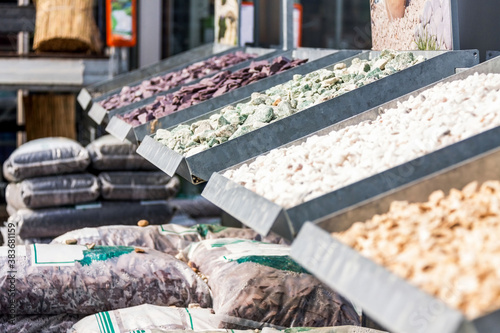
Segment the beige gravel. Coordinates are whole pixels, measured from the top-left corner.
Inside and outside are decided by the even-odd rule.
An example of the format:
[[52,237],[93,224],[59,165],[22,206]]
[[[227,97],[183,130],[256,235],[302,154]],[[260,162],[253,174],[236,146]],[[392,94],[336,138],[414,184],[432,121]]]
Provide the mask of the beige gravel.
[[452,189],[447,197],[443,191],[434,191],[426,203],[409,203],[405,201],[392,202],[389,213],[374,216],[365,223],[357,222],[347,231],[334,235],[363,255],[370,258],[454,308],[459,309],[469,318],[473,319],[500,308],[500,246],[498,242],[500,234],[500,182],[496,180],[479,184],[473,181],[461,190]]

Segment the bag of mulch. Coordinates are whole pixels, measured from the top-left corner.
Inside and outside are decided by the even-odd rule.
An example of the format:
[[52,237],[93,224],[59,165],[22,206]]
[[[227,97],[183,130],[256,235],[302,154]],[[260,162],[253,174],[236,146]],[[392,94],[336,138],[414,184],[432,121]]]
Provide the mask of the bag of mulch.
[[[12,249],[8,247],[0,247],[0,288],[6,291],[15,286],[12,298],[6,297],[0,298],[0,313],[7,313],[12,303],[16,314],[90,314],[143,304],[184,307],[194,303],[204,307],[211,307],[212,303],[209,288],[186,264],[170,255],[153,250],[122,246],[109,247],[97,246],[32,244],[15,246],[15,264],[9,262]],[[11,274],[13,264],[16,274]]]
[[[192,244],[182,253],[190,266],[206,277],[213,294],[214,310],[218,315],[225,315],[285,327],[320,327],[346,325],[360,326],[360,318],[351,303],[316,279],[290,258],[290,246],[237,239],[223,239],[207,240]],[[229,324],[225,328],[239,329],[238,324]]]
[[74,174],[54,176],[41,177],[26,179],[18,183],[10,183],[7,187],[6,191],[7,197],[7,203],[16,210],[23,208],[29,208],[34,209],[39,208],[54,207],[66,205],[72,205],[94,201],[99,197],[100,193],[99,183],[97,177],[88,173],[82,173],[80,174]]
[[95,228],[87,228],[71,231],[54,239],[51,244],[64,244],[69,240],[73,240],[80,244],[94,243],[100,245],[121,245],[146,247],[170,254],[175,256],[186,248],[192,243],[201,241],[205,239],[212,239],[230,237],[235,237],[243,239],[258,240],[271,243],[286,243],[287,241],[279,236],[271,232],[268,236],[263,237],[251,229],[229,228],[218,226],[202,224],[196,225],[192,227],[185,227],[173,224],[167,224],[158,226],[152,225],[144,227],[132,226],[106,226]]
[[138,146],[129,142],[123,142],[111,135],[105,135],[92,142],[88,145],[86,147],[91,159],[91,167],[96,170],[157,170],[157,168],[143,157],[136,153]]
[[25,143],[15,150],[3,164],[3,173],[5,178],[11,182],[15,182],[29,178],[70,173],[76,173],[84,171],[90,163],[90,159],[89,154],[86,149],[77,142],[67,138],[57,137],[46,138],[38,139]]
[[36,209],[38,210],[22,209],[18,210],[14,215],[10,216],[9,220],[17,224],[17,228],[19,235],[22,239],[36,237],[45,238],[56,237],[72,230],[88,227],[97,227],[107,225],[136,225],[139,220],[144,219],[148,220],[152,224],[162,225],[169,222],[175,213],[175,207],[171,206],[167,201],[163,200],[159,201],[107,201],[63,207]]
[[0,316],[0,332],[5,333],[41,333],[39,332],[48,333],[57,333],[66,332],[76,323],[84,317],[83,315],[77,315],[61,314],[59,315],[22,315],[12,318],[8,315],[4,315]]
[[116,171],[112,172],[101,172],[98,177],[101,185],[101,191],[103,199],[108,200],[167,200],[176,196],[180,188],[180,180],[176,177],[171,177],[160,171]]

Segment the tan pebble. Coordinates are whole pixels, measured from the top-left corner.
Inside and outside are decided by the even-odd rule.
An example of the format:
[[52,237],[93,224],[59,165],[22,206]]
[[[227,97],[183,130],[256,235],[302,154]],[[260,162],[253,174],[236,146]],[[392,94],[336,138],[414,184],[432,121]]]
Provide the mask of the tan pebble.
[[136,248],[133,250],[137,253],[145,253],[145,250],[140,248]]
[[75,239],[68,239],[64,242],[69,245],[73,245],[77,244],[77,240]]
[[143,219],[143,220],[138,221],[137,224],[140,227],[145,227],[149,225],[149,222],[148,221]]

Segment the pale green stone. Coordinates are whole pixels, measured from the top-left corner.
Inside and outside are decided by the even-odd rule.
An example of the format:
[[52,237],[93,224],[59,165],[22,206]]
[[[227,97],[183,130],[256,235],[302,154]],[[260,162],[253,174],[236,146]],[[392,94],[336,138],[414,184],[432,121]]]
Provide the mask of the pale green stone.
[[230,138],[229,136],[229,140],[233,139],[250,132],[252,129],[253,131],[253,125],[243,125],[238,128],[238,129]]
[[221,116],[218,121],[218,127],[230,124],[230,120],[229,122],[224,116]]
[[225,137],[227,138],[231,136],[237,130],[237,126],[231,125],[232,124],[228,125],[227,125],[220,128],[215,131],[215,135],[220,138],[221,137]]
[[208,120],[202,120],[191,124],[190,128],[193,133],[194,134],[198,134],[207,130],[209,130],[213,129],[213,127],[211,121],[207,119]]

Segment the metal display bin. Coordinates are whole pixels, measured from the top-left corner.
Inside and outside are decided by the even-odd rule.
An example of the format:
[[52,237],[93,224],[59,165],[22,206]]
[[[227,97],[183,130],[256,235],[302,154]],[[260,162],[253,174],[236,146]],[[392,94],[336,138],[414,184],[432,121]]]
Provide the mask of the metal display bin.
[[[425,333],[469,333],[496,332],[500,326],[500,309],[470,321],[459,311],[451,308],[442,301],[408,282],[331,236],[330,233],[346,230],[356,221],[365,221],[376,214],[387,213],[391,202],[401,200],[413,202],[425,202],[433,191],[440,190],[447,192],[452,188],[461,188],[473,181],[500,180],[500,146],[495,148],[416,181],[398,188],[388,193],[313,222],[307,222],[301,230],[292,245],[291,256],[319,279],[329,286],[358,304],[367,314],[392,332]],[[500,130],[497,128],[481,139],[491,139],[494,135],[498,144],[500,137]]]
[[486,51],[486,60],[491,60],[491,59],[500,55],[500,51]]
[[[306,221],[314,220],[328,215],[382,194],[395,188],[404,185],[489,150],[500,145],[500,136],[496,136],[496,131],[500,132],[500,127],[492,131],[488,131],[390,169],[323,195],[314,199],[289,208],[285,208],[228,179],[216,172],[212,175],[202,194],[207,199],[246,225],[263,234],[267,234],[271,230],[289,239],[293,239]],[[342,121],[280,147],[285,147],[300,144],[313,135],[325,135],[333,130],[337,130],[363,121],[376,119],[381,108],[391,108],[413,96],[441,82],[447,82],[464,78],[476,72],[481,73],[500,72],[500,58],[496,58],[464,71],[369,110],[354,116],[345,115]],[[269,133],[261,136],[267,138],[274,134]],[[253,162],[254,158],[243,163]],[[238,168],[240,164],[231,168]]]
[[[469,67],[477,64],[478,60],[476,51],[462,51],[444,52],[413,52],[418,55],[422,54],[427,56],[428,60],[387,77],[330,100],[314,106],[236,138],[202,152],[186,157],[168,148],[151,137],[145,137],[138,149],[139,153],[169,175],[177,174],[195,184],[208,180],[213,173],[223,170],[261,154],[310,134],[327,126],[343,120],[375,106],[453,74],[456,68]],[[366,52],[342,61],[349,64],[355,58],[367,59],[379,54],[379,52]],[[219,109],[188,121],[186,125],[207,118],[221,111]],[[326,68],[331,68],[335,65],[329,64]],[[248,98],[239,102],[248,102]],[[332,108],[339,111],[331,112]]]
[[99,96],[104,93],[117,89],[136,81],[145,79],[159,72],[164,72],[181,65],[206,59],[223,52],[228,51],[242,49],[234,47],[215,43],[209,43],[167,58],[157,63],[122,74],[116,76],[110,79],[90,85],[82,89],[77,97],[77,100],[84,111],[87,111],[91,105],[92,99]]
[[[280,55],[295,59],[301,59],[308,58],[310,62],[260,80],[253,83],[226,93],[218,97],[212,98],[174,113],[135,127],[116,117],[112,118],[106,129],[109,133],[121,140],[127,139],[132,142],[139,142],[143,140],[146,135],[154,134],[158,128],[168,128],[189,120],[217,109],[249,96],[256,91],[262,91],[292,79],[294,74],[304,74],[323,67],[334,62],[360,53],[362,51],[350,50],[339,51],[324,49],[298,49],[300,50],[288,51]],[[122,113],[126,113],[132,111],[136,107],[126,107]],[[149,104],[147,103],[140,106]]]
[[[121,91],[122,87],[116,89],[103,94],[98,97],[93,99],[88,113],[89,117],[99,124],[107,122],[116,114],[125,113],[134,109],[140,107],[153,103],[158,96],[169,94],[181,89],[183,86],[195,84],[199,82],[204,78],[215,75],[221,71],[215,71],[210,74],[187,83],[181,84],[166,91],[163,91],[149,97],[128,105],[108,111],[99,104],[99,102]],[[258,55],[257,57],[225,68],[220,70],[235,71],[248,66],[253,61],[258,61],[268,59],[282,54],[284,51],[280,50],[261,48],[245,47],[240,50],[246,53],[253,53]],[[130,86],[136,86],[142,83],[143,80],[150,79],[154,77],[181,70],[198,61],[193,61],[161,73],[156,73],[144,79],[131,83]],[[226,51],[216,55],[219,56],[232,52],[234,51]]]

